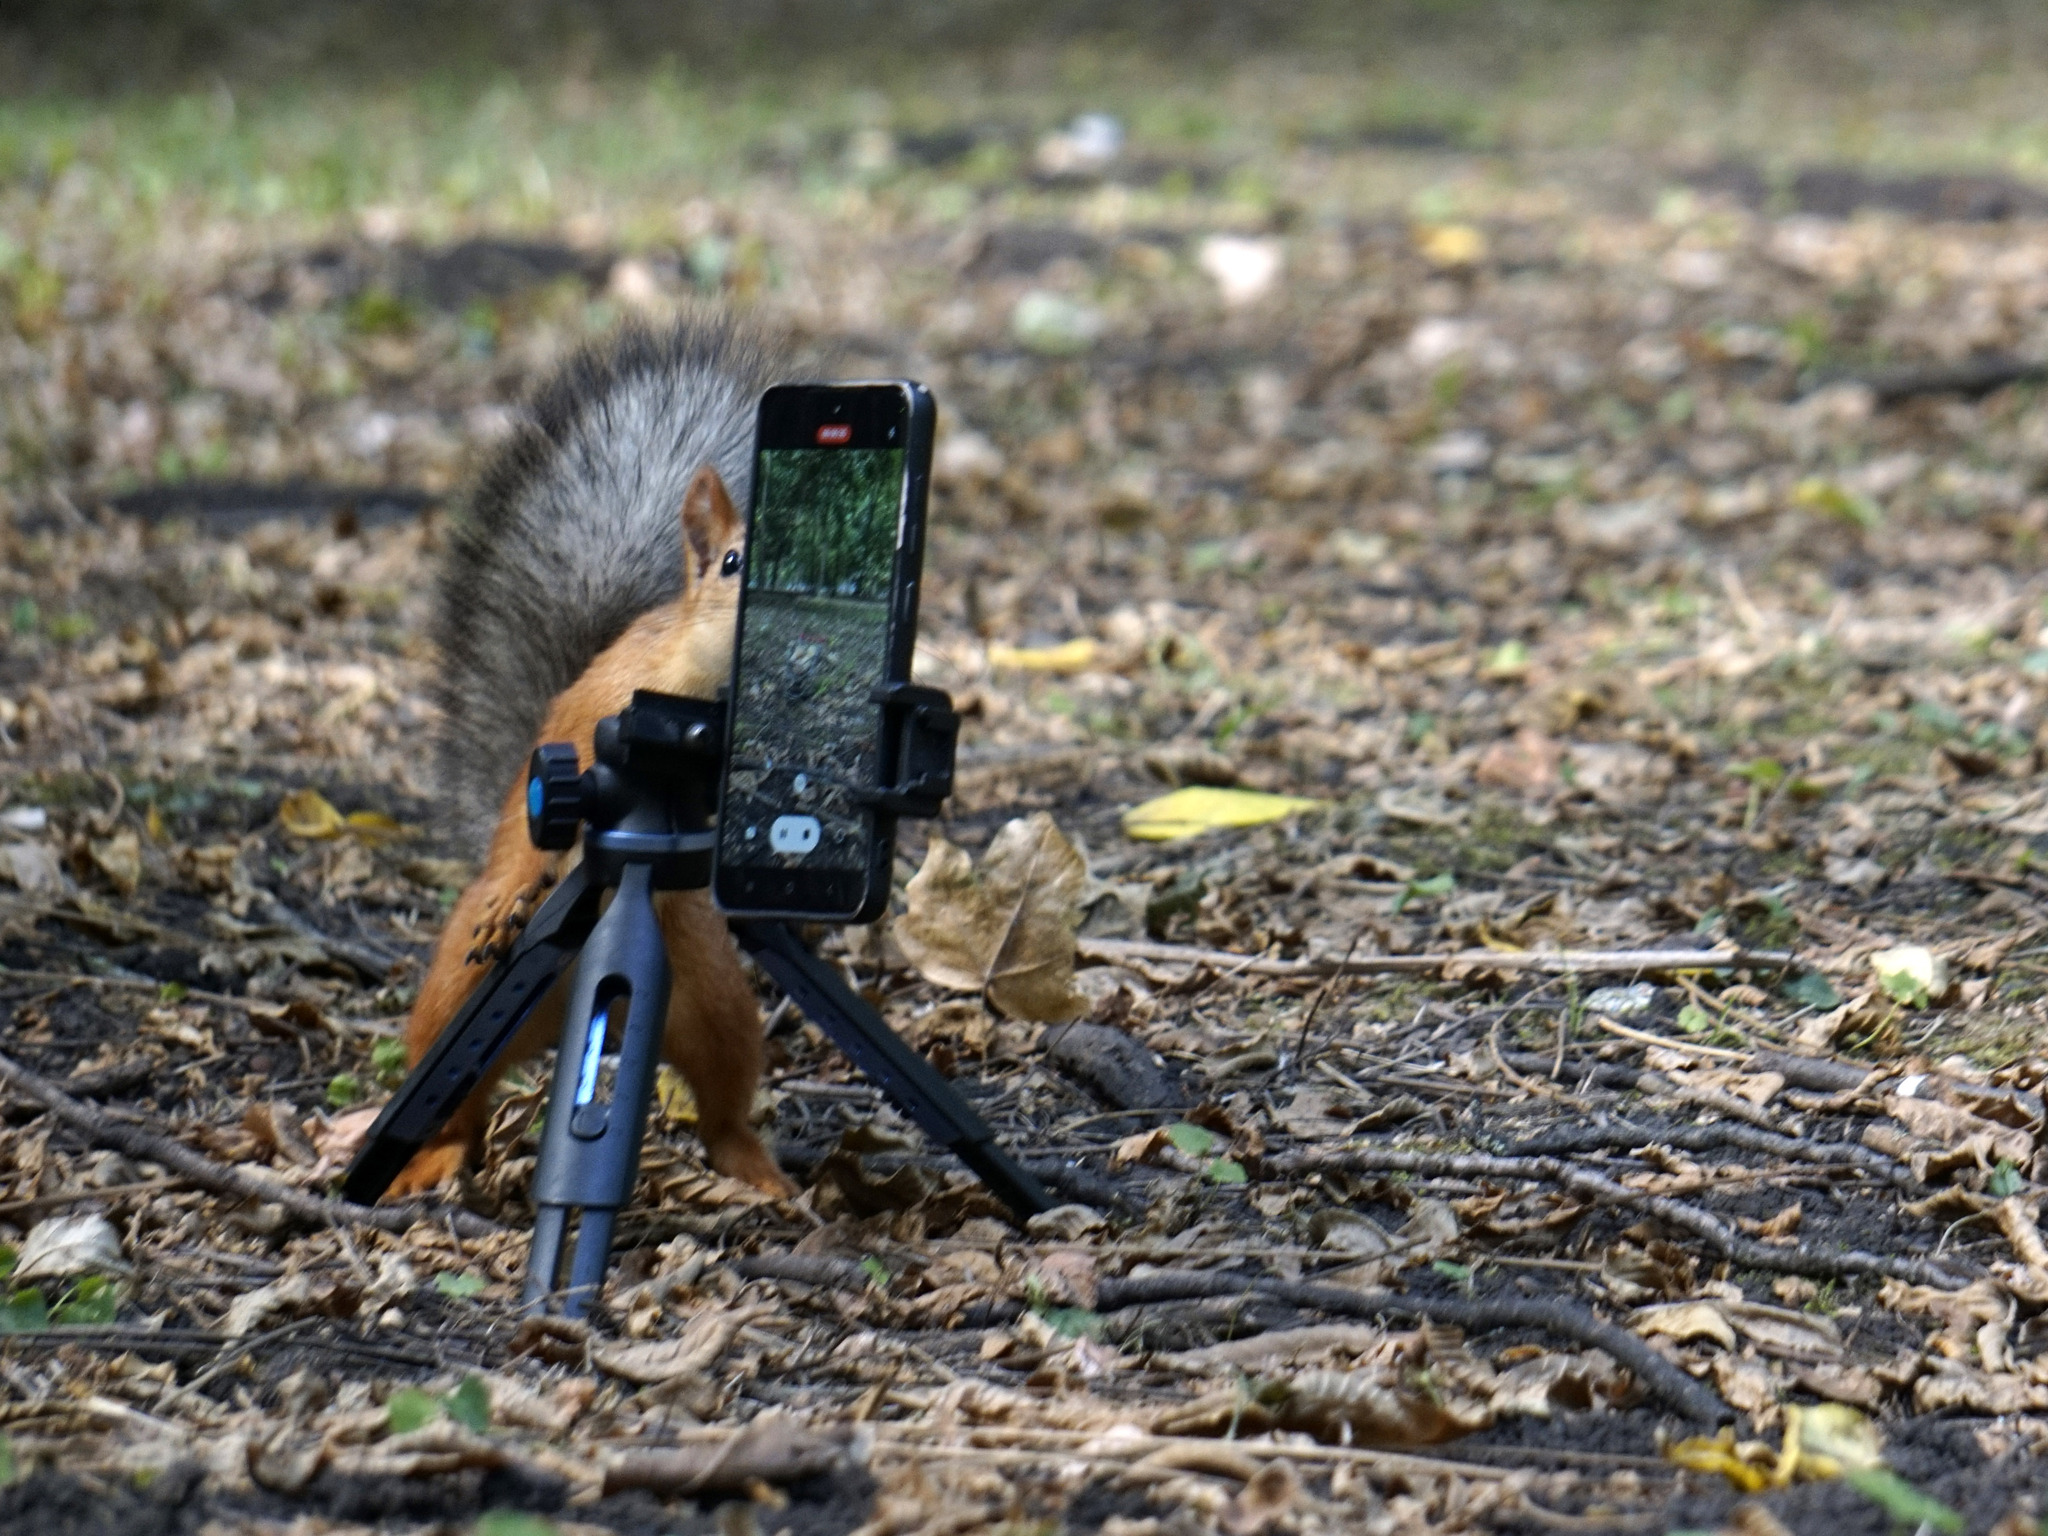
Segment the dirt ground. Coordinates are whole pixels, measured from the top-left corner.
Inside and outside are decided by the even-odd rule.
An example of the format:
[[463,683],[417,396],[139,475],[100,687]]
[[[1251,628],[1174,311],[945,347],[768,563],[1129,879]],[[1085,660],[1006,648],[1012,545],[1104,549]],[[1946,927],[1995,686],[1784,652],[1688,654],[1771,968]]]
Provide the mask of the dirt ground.
[[[2033,1532],[2048,1512],[2043,994],[2047,992],[2048,190],[2021,110],[2037,67],[1997,9],[1848,34],[1791,7],[1723,47],[1708,86],[1661,43],[1581,37],[1498,98],[1455,95],[1433,39],[1404,95],[1392,60],[1258,54],[1191,67],[1085,50],[802,93],[576,59],[487,83],[266,94],[242,78],[105,101],[52,88],[0,107],[0,1232],[14,1276],[0,1313],[0,1529],[9,1532],[1220,1532],[1433,1531]],[[666,1085],[605,1303],[587,1329],[518,1314],[544,1063],[513,1079],[481,1166],[443,1203],[375,1215],[322,1202],[403,1065],[395,1039],[443,914],[470,873],[432,801],[428,582],[465,480],[538,378],[580,340],[696,302],[736,306],[843,377],[918,376],[942,405],[918,672],[966,713],[958,790],[940,823],[905,826],[892,922],[815,939],[1065,1203],[1022,1229],[761,983],[772,1057],[759,1111],[803,1197],[770,1202],[702,1165],[687,1094]],[[1125,812],[1177,785],[1276,792],[1316,802],[1280,820],[1159,843],[1127,835]],[[935,967],[914,931],[970,930],[969,886],[1016,916],[982,980]],[[1043,812],[1086,871],[1016,870],[1011,822]],[[1002,1008],[1008,967],[1044,961],[1069,1008]],[[938,880],[949,856],[982,859],[980,884]]]

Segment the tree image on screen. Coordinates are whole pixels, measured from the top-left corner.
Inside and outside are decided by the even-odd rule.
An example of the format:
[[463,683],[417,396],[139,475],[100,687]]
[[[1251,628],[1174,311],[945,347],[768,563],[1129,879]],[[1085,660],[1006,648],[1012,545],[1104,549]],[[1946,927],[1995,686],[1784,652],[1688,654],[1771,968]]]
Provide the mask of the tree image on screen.
[[876,772],[878,714],[868,694],[883,674],[903,468],[901,449],[772,449],[762,453],[747,560],[746,609],[740,638],[732,762],[721,817],[721,859],[735,863],[816,869],[864,868],[870,832],[869,817],[852,793],[872,786]]

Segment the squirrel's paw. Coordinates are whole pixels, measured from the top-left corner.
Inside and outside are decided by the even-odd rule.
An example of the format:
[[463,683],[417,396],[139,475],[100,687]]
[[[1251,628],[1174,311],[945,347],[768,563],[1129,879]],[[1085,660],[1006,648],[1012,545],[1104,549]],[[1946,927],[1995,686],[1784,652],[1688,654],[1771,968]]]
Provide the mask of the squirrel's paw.
[[707,1147],[708,1160],[717,1172],[747,1183],[767,1194],[785,1199],[798,1193],[797,1187],[780,1169],[758,1137],[748,1132],[728,1135]]
[[387,1197],[404,1198],[423,1194],[453,1178],[461,1169],[466,1159],[467,1148],[462,1140],[432,1143],[422,1148],[396,1177],[387,1190]]
[[466,964],[490,965],[513,945],[537,907],[556,880],[551,869],[523,887],[497,889],[481,901],[477,920],[469,937],[471,946],[465,957]]

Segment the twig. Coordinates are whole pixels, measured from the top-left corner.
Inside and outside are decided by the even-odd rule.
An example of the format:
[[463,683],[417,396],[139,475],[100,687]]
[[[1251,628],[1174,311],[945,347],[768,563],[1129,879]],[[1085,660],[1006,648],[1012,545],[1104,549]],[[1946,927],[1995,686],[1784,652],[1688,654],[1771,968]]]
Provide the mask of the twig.
[[1849,1164],[1905,1189],[1918,1183],[1909,1169],[1887,1156],[1857,1144],[1817,1140],[1722,1123],[1658,1127],[1622,1120],[1598,1125],[1584,1124],[1556,1130],[1501,1148],[1502,1155],[1521,1158],[1566,1155],[1579,1152],[1658,1145],[1691,1152],[1733,1148],[1786,1159],[1825,1164]]
[[332,937],[273,894],[259,892],[259,903],[278,925],[287,928],[322,949],[330,959],[345,965],[357,973],[361,980],[374,984],[384,981],[399,958],[361,943]]
[[330,1320],[318,1315],[298,1318],[262,1333],[253,1334],[236,1341],[221,1351],[209,1365],[178,1390],[197,1396],[204,1387],[224,1374],[243,1359]]
[[1785,951],[1636,949],[1618,950],[1499,951],[1483,949],[1416,955],[1375,955],[1335,962],[1326,959],[1292,960],[1244,955],[1229,951],[1160,942],[1081,937],[1076,944],[1081,957],[1111,963],[1141,960],[1196,965],[1274,977],[1313,978],[1330,975],[1431,974],[1462,967],[1547,974],[1628,974],[1744,968],[1783,969],[1796,963],[1796,956]]
[[[87,1135],[96,1144],[157,1163],[216,1193],[276,1204],[300,1220],[319,1226],[354,1224],[402,1233],[419,1221],[444,1214],[443,1207],[418,1202],[388,1207],[366,1207],[309,1193],[255,1169],[218,1163],[173,1139],[117,1121],[99,1109],[70,1097],[50,1082],[0,1054],[0,1082],[44,1106],[59,1119]],[[467,1211],[446,1211],[465,1237],[490,1236],[502,1230],[497,1224]]]
[[1414,1296],[1227,1272],[1158,1270],[1149,1274],[1102,1282],[1096,1307],[1103,1312],[1128,1306],[1250,1293],[1333,1314],[1369,1318],[1392,1316],[1429,1319],[1478,1331],[1502,1327],[1534,1327],[1602,1351],[1633,1373],[1651,1393],[1690,1419],[1711,1425],[1729,1421],[1735,1416],[1719,1398],[1636,1335],[1594,1316],[1588,1309],[1566,1299],[1478,1299]]
[[1342,958],[1318,992],[1302,1024],[1296,1044],[1295,1053],[1297,1069],[1305,1065],[1307,1058],[1305,1053],[1311,1030],[1316,1017],[1340,979],[1347,974],[1346,969],[1366,931],[1365,925],[1361,925],[1356,931]]
[[[1152,1435],[1117,1436],[1113,1441],[1096,1432],[1047,1432],[1045,1438],[1054,1442],[1041,1449],[1022,1446],[948,1445],[882,1432],[906,1426],[875,1424],[874,1452],[913,1459],[938,1458],[1030,1466],[1052,1460],[1065,1464],[1079,1462],[1105,1467],[1126,1467],[1140,1457],[1181,1450],[1219,1452],[1227,1443],[1208,1438]],[[1304,1463],[1349,1463],[1393,1478],[1458,1477],[1480,1482],[1496,1482],[1511,1476],[1510,1470],[1451,1459],[1363,1448],[1255,1440],[1228,1443],[1229,1449],[1250,1459],[1272,1458]],[[987,1432],[978,1428],[972,1433],[978,1438]]]
[[0,1202],[0,1215],[10,1215],[103,1199],[112,1200],[138,1194],[154,1193],[170,1188],[183,1181],[175,1178],[162,1178],[96,1188],[84,1188],[68,1192]]
[[1637,1043],[1678,1052],[1685,1052],[1734,1061],[1746,1061],[1752,1053],[1678,1040],[1625,1026],[1602,1015],[1593,1015],[1591,1020],[1597,1027],[1610,1034]]
[[871,1273],[855,1260],[787,1253],[764,1253],[739,1258],[732,1266],[734,1272],[745,1279],[766,1279],[792,1282],[826,1288],[865,1290],[874,1283]]
[[1636,1207],[1702,1238],[1724,1256],[1754,1268],[1828,1279],[1860,1274],[1881,1275],[1946,1290],[1963,1289],[1969,1277],[1928,1261],[1851,1250],[1825,1254],[1797,1245],[1778,1246],[1742,1237],[1711,1213],[1679,1201],[1630,1188],[1615,1181],[1549,1157],[1522,1158],[1430,1153],[1366,1148],[1315,1154],[1292,1154],[1266,1160],[1266,1177],[1290,1178],[1313,1172],[1407,1173],[1427,1177],[1518,1180],[1553,1183],[1605,1202]]
[[142,991],[161,995],[166,985],[176,985],[181,989],[178,995],[180,1001],[197,1001],[244,1008],[262,1000],[184,987],[182,983],[167,983],[153,978],[104,976],[87,973],[5,968],[0,966],[0,984],[19,981],[34,984],[62,984]]

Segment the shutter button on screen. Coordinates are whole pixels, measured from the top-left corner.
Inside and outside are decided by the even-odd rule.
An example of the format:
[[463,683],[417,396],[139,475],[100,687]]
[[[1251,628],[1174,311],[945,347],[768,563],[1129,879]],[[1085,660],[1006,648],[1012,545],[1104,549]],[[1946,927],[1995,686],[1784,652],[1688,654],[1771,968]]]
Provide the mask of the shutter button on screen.
[[771,824],[769,838],[771,848],[778,853],[802,855],[816,849],[821,836],[821,824],[816,817],[805,815],[785,815],[779,817]]

